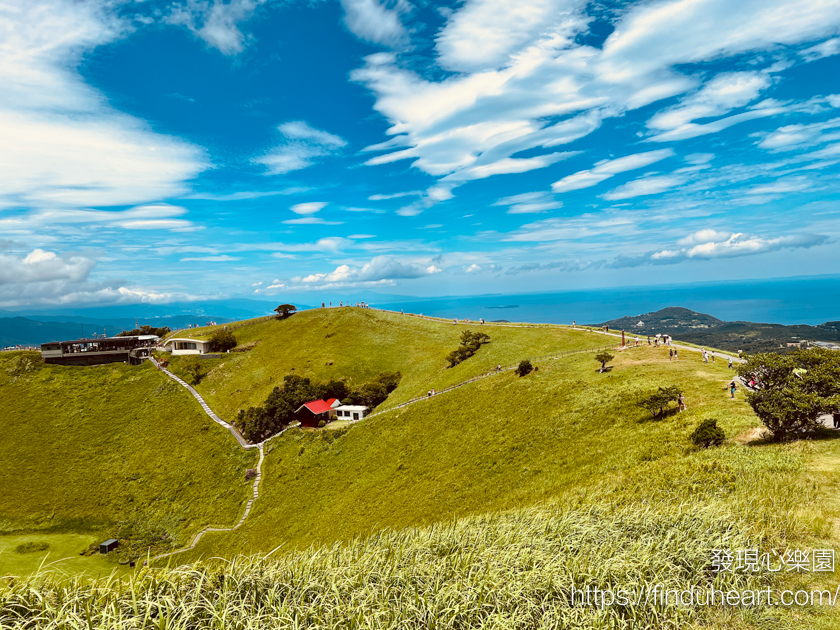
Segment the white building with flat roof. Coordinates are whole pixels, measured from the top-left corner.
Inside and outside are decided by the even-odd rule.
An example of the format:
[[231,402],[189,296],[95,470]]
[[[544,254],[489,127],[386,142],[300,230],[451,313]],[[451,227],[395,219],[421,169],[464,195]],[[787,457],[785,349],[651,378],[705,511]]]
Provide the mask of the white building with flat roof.
[[211,341],[207,340],[201,340],[185,338],[179,338],[175,337],[166,340],[162,345],[163,349],[169,352],[173,355],[197,355],[209,353]]
[[335,416],[337,420],[359,420],[365,417],[369,409],[367,406],[357,405],[341,405],[334,408]]

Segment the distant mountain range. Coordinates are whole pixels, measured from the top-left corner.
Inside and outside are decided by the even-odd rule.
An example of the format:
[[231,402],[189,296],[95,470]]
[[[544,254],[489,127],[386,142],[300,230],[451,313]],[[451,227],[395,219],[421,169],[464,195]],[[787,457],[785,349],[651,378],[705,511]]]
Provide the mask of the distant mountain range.
[[840,321],[827,322],[818,326],[802,325],[784,325],[743,321],[727,322],[707,314],[699,313],[683,307],[669,307],[657,311],[635,316],[627,316],[596,324],[600,326],[606,325],[615,330],[624,330],[632,336],[646,336],[658,333],[671,335],[687,342],[734,351],[740,349],[748,353],[785,351],[803,342],[821,342],[840,343]]

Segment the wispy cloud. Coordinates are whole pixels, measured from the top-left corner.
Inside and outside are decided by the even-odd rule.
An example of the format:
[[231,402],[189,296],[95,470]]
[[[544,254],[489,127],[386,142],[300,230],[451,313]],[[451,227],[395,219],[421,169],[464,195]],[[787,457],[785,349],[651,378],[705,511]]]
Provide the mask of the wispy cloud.
[[314,128],[304,121],[293,121],[279,125],[278,130],[283,138],[283,142],[267,153],[254,159],[255,163],[265,166],[269,175],[278,175],[306,168],[314,164],[318,158],[335,154],[348,143],[339,136]]
[[654,250],[638,256],[619,255],[610,266],[615,267],[632,267],[644,265],[667,265],[679,263],[689,260],[703,260],[746,256],[786,249],[809,248],[825,244],[830,240],[827,236],[814,234],[796,234],[770,238],[707,229],[699,231],[680,240],[677,248]]

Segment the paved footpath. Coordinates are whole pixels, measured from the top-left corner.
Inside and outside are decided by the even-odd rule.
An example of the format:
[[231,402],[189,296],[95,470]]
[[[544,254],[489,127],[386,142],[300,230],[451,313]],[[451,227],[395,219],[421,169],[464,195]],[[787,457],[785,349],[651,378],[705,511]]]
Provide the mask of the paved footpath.
[[179,384],[188,390],[199,403],[204,411],[212,420],[232,433],[242,448],[249,449],[259,449],[259,458],[256,468],[256,475],[254,480],[252,497],[247,501],[243,515],[235,525],[227,528],[207,527],[197,533],[188,545],[182,548],[156,556],[145,561],[144,566],[155,561],[191,550],[196,546],[205,533],[212,532],[229,532],[238,529],[245,521],[249,515],[255,502],[259,497],[259,490],[262,478],[262,466],[264,459],[264,444],[281,435],[290,428],[299,427],[299,423],[291,424],[276,434],[260,443],[254,444],[247,443],[234,427],[220,418],[209,406],[195,389],[183,380],[161,366],[153,357],[149,357],[150,361],[163,372]]

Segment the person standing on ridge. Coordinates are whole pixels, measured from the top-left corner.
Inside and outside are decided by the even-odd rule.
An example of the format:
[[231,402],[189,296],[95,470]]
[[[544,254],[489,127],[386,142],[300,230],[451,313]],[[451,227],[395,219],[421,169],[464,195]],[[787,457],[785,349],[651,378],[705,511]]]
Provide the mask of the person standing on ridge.
[[733,400],[735,397],[736,388],[736,384],[734,380],[730,383],[730,387],[731,397]]
[[678,400],[679,412],[681,412],[687,410],[687,406],[686,406],[684,394],[681,392],[679,395]]
[[669,349],[669,361],[673,361],[673,357],[674,353],[673,349]]

